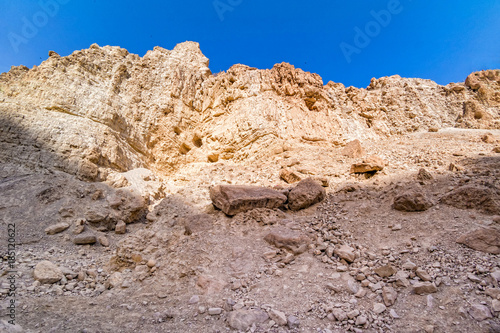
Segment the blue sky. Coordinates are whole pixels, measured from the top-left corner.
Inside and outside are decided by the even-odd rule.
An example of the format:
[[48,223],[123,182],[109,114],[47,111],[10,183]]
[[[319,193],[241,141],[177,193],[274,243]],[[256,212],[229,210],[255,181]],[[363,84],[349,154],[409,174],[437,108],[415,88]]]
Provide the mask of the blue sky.
[[189,40],[199,42],[203,52],[210,60],[210,67],[213,73],[228,69],[233,64],[240,63],[259,68],[271,68],[275,63],[288,62],[298,67],[321,75],[325,84],[329,81],[342,82],[347,86],[366,87],[372,78],[398,74],[404,77],[417,77],[431,79],[441,84],[464,81],[469,72],[500,67],[500,1],[489,0],[475,1],[362,0],[358,1],[315,0],[308,2],[303,1],[223,0],[141,1],[53,0],[5,0],[0,2],[0,72],[8,71],[12,65],[36,66],[48,57],[48,51],[53,50],[64,56],[75,50],[87,48],[92,44],[120,46],[141,56],[157,45],[171,50],[177,43]]

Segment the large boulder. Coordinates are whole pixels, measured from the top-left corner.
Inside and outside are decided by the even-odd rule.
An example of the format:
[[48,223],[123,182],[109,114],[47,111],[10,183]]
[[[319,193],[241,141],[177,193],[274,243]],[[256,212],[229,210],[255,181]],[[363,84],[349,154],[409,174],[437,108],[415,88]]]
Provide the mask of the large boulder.
[[500,254],[500,231],[496,229],[492,228],[481,228],[465,234],[461,236],[457,239],[457,243],[465,245],[475,250],[488,253],[495,254]]
[[273,209],[281,207],[286,202],[287,198],[285,195],[275,190],[263,187],[240,185],[218,185],[210,189],[210,197],[214,206],[222,210],[226,214],[230,216],[236,215],[238,213],[248,211],[257,208],[266,208]]
[[420,191],[408,191],[398,196],[394,199],[393,208],[397,210],[410,212],[423,211],[428,209],[433,206],[433,202],[427,198],[425,194]]
[[452,191],[441,198],[441,202],[457,208],[466,209],[476,209],[488,214],[500,214],[500,195],[493,189],[488,187],[473,185],[464,185]]
[[288,205],[290,209],[295,211],[303,209],[315,204],[325,199],[326,193],[325,189],[317,182],[311,178],[307,178],[299,182],[296,187],[292,189],[288,195]]

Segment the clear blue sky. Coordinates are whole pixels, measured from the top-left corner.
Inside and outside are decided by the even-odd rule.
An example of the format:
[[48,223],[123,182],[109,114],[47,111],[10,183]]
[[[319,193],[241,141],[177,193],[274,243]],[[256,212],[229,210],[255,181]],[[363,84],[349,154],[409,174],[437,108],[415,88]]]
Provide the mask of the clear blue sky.
[[178,43],[188,40],[200,42],[202,52],[210,59],[210,69],[215,73],[227,69],[236,62],[260,68],[271,68],[275,63],[288,62],[298,67],[321,75],[325,84],[330,80],[360,87],[367,87],[371,78],[398,74],[405,77],[418,77],[431,79],[441,84],[463,81],[470,72],[483,69],[500,68],[500,1],[491,0],[475,1],[362,0],[356,1],[318,0],[307,1],[221,0],[136,1],[72,0],[1,0],[0,5],[0,72],[8,71],[12,65],[35,66],[48,57],[48,50],[54,50],[64,56],[75,50],[87,48],[92,44],[120,46],[142,56],[156,45],[171,49]]

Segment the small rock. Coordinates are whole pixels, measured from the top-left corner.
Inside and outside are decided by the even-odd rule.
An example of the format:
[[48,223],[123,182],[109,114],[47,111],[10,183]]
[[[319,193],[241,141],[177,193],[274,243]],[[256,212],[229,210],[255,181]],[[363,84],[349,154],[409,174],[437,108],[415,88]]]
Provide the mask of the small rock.
[[300,320],[296,317],[292,315],[287,318],[287,324],[290,329],[295,329],[299,327],[300,325]]
[[96,243],[97,240],[95,235],[89,232],[87,232],[75,236],[73,239],[73,243],[77,245],[81,245],[92,244]]
[[393,308],[392,310],[391,308],[390,312],[390,316],[395,319],[399,319],[400,317]]
[[482,321],[486,319],[492,318],[491,312],[490,311],[487,306],[480,304],[474,304],[469,310],[468,312],[474,319],[478,321]]
[[208,314],[211,315],[220,315],[222,313],[223,309],[221,308],[209,308],[208,310]]
[[428,272],[420,268],[419,267],[415,272],[418,277],[423,281],[431,281],[432,279]]
[[64,231],[70,227],[70,226],[68,223],[63,222],[47,227],[45,230],[46,234],[51,235],[53,235]]
[[155,267],[157,263],[155,259],[152,259],[148,260],[148,261],[146,265],[150,268],[151,268]]
[[376,314],[380,314],[386,310],[386,306],[384,304],[380,303],[375,303],[373,307],[373,310]]
[[374,268],[374,272],[378,275],[383,278],[385,277],[389,277],[396,273],[398,271],[394,267],[390,265],[385,265],[387,266],[382,266],[375,269]]
[[463,244],[475,250],[488,253],[495,254],[500,254],[500,231],[492,228],[480,228],[468,233],[461,236],[457,239],[457,243]]
[[382,294],[384,302],[386,306],[392,306],[395,302],[397,298],[398,295],[395,289],[391,287],[384,287],[382,290]]
[[380,171],[385,167],[385,163],[382,159],[377,156],[371,156],[367,158],[361,163],[353,164],[350,171],[352,173],[368,173]]
[[115,229],[115,233],[118,234],[125,234],[126,232],[126,223],[124,221],[120,221],[116,224]]
[[363,156],[365,152],[364,151],[359,140],[353,140],[345,145],[345,146],[342,150],[341,154],[344,156],[351,158],[358,158]]
[[420,191],[416,191],[412,190],[398,196],[394,199],[393,208],[397,210],[402,211],[413,212],[424,211],[428,209],[433,206],[433,202],[429,200],[425,194]]
[[357,317],[355,324],[357,326],[362,326],[366,324],[368,320],[366,316],[361,316]]
[[122,273],[118,272],[114,272],[108,277],[107,284],[112,288],[116,288],[121,286],[123,282],[123,278]]
[[309,238],[302,232],[283,227],[274,227],[264,238],[264,240],[278,248],[285,248],[291,251],[295,254],[299,254],[306,251],[310,242]]
[[269,312],[269,317],[276,322],[279,326],[283,326],[287,324],[287,318],[285,314],[285,313],[282,312],[277,310],[271,309]]
[[413,290],[415,294],[421,295],[433,293],[437,292],[437,288],[435,284],[430,282],[418,282],[413,285]]
[[301,181],[301,177],[294,172],[288,169],[281,169],[279,175],[282,180],[289,184],[295,183]]
[[353,248],[347,245],[341,245],[340,247],[335,249],[334,252],[340,258],[345,260],[348,262],[354,262],[356,256]]
[[341,322],[347,319],[347,315],[342,309],[336,308],[332,310],[332,314],[333,314],[336,320]]
[[43,284],[50,284],[55,283],[59,281],[63,278],[63,274],[59,267],[51,262],[46,260],[42,261],[36,265],[33,273],[34,279],[38,281]]
[[495,300],[492,301],[492,307],[491,307],[494,312],[500,312],[500,300],[495,299]]
[[193,295],[190,299],[188,303],[191,304],[197,304],[200,300],[200,299],[199,295]]
[[109,247],[110,243],[107,237],[105,236],[100,236],[98,237],[98,241],[102,246],[106,247]]
[[485,134],[481,137],[481,140],[486,143],[494,143],[495,141],[495,139],[492,133],[487,133]]

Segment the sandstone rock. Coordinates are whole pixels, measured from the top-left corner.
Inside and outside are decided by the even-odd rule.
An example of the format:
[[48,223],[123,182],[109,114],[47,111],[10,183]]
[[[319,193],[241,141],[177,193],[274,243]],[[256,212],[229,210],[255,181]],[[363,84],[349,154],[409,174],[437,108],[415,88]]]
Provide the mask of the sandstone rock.
[[381,277],[387,277],[391,276],[397,272],[397,271],[393,266],[389,265],[385,265],[374,269],[374,272]]
[[492,311],[496,312],[500,312],[500,300],[495,299],[495,300],[492,301],[492,303],[491,307]]
[[53,235],[64,231],[69,228],[70,225],[68,223],[63,222],[47,227],[45,230],[45,232],[49,235]]
[[290,315],[287,319],[287,326],[291,329],[298,329],[299,325],[300,327],[300,322],[299,318],[296,317],[292,315]]
[[349,262],[354,262],[356,256],[354,252],[354,249],[347,245],[341,245],[340,247],[336,248],[335,247],[334,253],[340,258],[345,260]]
[[398,196],[394,199],[393,208],[397,210],[404,211],[413,212],[420,211],[424,211],[428,209],[433,206],[433,203],[429,200],[425,194],[419,191],[410,191]]
[[256,309],[249,310],[241,310],[233,311],[228,314],[228,323],[231,328],[241,331],[247,331],[252,325],[256,325],[260,324],[264,322],[269,318],[267,314],[263,311]]
[[492,133],[488,133],[481,136],[481,140],[486,143],[494,143],[496,141]]
[[[109,205],[113,210],[111,213],[112,214],[112,218],[116,221],[120,220],[125,222],[126,224],[131,223],[145,216],[148,207],[146,202],[144,198],[136,191],[132,189],[126,188],[122,188],[115,191],[112,195],[107,198]],[[134,175],[129,175],[129,177],[134,178]],[[145,174],[142,171],[141,174]]]
[[365,316],[358,316],[355,322],[356,327],[357,326],[362,326],[366,324],[368,320],[369,319]]
[[221,308],[209,308],[208,310],[208,314],[213,316],[214,315],[220,315],[223,311],[223,309]]
[[386,310],[386,306],[384,304],[380,303],[375,303],[373,307],[373,309],[374,313],[379,314],[380,314]]
[[497,147],[494,147],[492,151],[495,153],[500,153],[500,146],[495,146]]
[[368,157],[362,161],[362,163],[353,164],[351,167],[351,173],[370,173],[380,171],[385,167],[385,163],[382,159],[377,156],[372,156]]
[[97,239],[97,240],[101,245],[105,247],[109,247],[110,245],[110,243],[107,237],[105,236],[99,236]]
[[353,140],[346,144],[346,145],[342,150],[341,154],[347,157],[352,158],[358,158],[363,156],[365,152],[364,151],[359,140]]
[[124,280],[122,273],[118,272],[114,272],[108,277],[107,284],[108,284],[110,288],[117,288],[121,286]]
[[38,281],[43,284],[51,284],[60,281],[63,277],[62,271],[60,270],[58,266],[49,261],[44,260],[46,261],[42,261],[36,265],[33,273],[34,279]]
[[97,240],[95,235],[89,232],[87,232],[75,236],[73,239],[73,243],[77,245],[81,245],[92,244],[96,243]]
[[326,194],[325,189],[319,184],[311,178],[308,178],[301,181],[292,189],[288,195],[288,204],[290,209],[295,211],[306,208],[315,204],[321,201],[325,198]]
[[116,224],[115,229],[115,233],[118,234],[125,234],[126,232],[126,223],[124,221],[120,221]]
[[279,192],[278,191],[267,188],[255,186],[235,185],[221,185],[210,188],[210,197],[214,206],[222,210],[226,214],[230,216],[256,208],[266,208],[273,209],[281,207],[287,200],[286,196]]
[[418,268],[415,272],[418,277],[423,281],[431,281],[432,279],[429,273],[426,271],[420,268]]
[[465,245],[475,250],[495,254],[500,254],[500,233],[497,229],[491,228],[480,228],[465,234],[461,236],[457,239],[457,243]]
[[481,321],[492,318],[491,312],[487,306],[480,304],[475,304],[473,305],[472,305],[468,312],[471,316],[473,318],[478,321]]
[[413,291],[415,294],[422,295],[433,293],[437,292],[437,288],[435,284],[430,282],[418,282],[413,285]]
[[384,287],[382,290],[382,294],[384,302],[386,306],[393,306],[396,301],[398,295],[395,289],[391,287]]
[[347,319],[347,314],[342,309],[336,308],[332,310],[332,314],[333,314],[336,320],[341,322]]
[[291,251],[296,254],[302,253],[306,251],[310,242],[309,238],[301,232],[290,229],[283,227],[274,227],[264,238],[267,242],[279,248],[285,248]]
[[418,173],[417,175],[417,179],[420,181],[426,181],[434,179],[434,178],[431,173],[426,170],[425,168],[421,168]]
[[280,326],[283,326],[287,324],[287,318],[285,314],[285,313],[282,312],[277,310],[271,309],[269,312],[269,317],[274,321]]
[[288,169],[281,169],[279,175],[281,179],[290,184],[301,181],[301,177],[296,173]]
[[492,189],[487,187],[472,185],[464,185],[452,191],[441,198],[441,202],[457,208],[466,209],[476,209],[488,214],[500,214],[500,196]]

